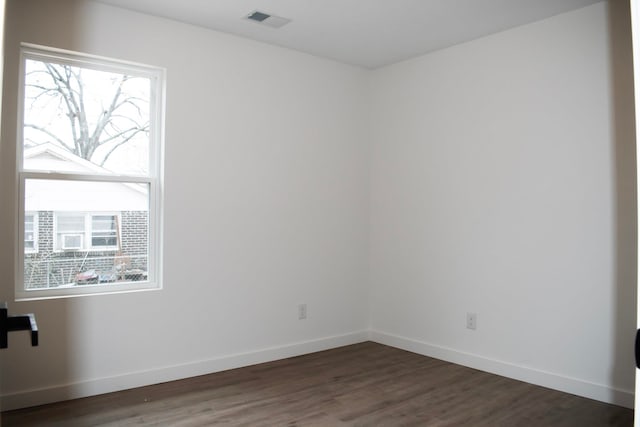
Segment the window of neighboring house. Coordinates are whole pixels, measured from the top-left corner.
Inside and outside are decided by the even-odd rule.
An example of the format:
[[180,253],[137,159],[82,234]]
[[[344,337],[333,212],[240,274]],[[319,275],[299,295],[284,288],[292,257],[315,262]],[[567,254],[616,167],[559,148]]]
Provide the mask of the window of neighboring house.
[[37,224],[38,218],[36,213],[31,213],[27,212],[29,213],[25,213],[24,230],[24,251],[27,253],[33,253],[38,251],[37,243]]
[[23,299],[160,288],[161,235],[162,133],[164,71],[158,68],[31,45],[23,45],[21,51],[21,125],[18,131],[20,232],[25,236],[18,244],[19,263],[16,298]]
[[61,251],[80,250],[118,250],[118,229],[117,224],[119,223],[118,214],[98,214],[98,215],[87,213],[61,213],[55,215],[55,220],[56,228],[54,246],[55,250]]
[[117,234],[117,215],[95,215],[91,217],[91,246],[94,248],[102,248],[106,249],[113,248],[117,248],[118,237]]

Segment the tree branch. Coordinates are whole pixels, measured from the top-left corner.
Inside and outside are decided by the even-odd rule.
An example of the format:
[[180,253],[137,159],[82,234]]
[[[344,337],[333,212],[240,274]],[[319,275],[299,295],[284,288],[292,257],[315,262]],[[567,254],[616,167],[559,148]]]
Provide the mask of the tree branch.
[[26,124],[23,126],[28,127],[37,130],[46,134],[52,138],[57,142],[62,145],[62,147],[66,148],[67,150],[72,151],[67,143],[56,135],[47,129],[43,127],[37,125],[31,124]]
[[136,135],[140,132],[138,131],[127,137],[113,146],[107,153],[104,158],[100,165],[103,166],[106,162],[110,156],[116,149],[124,144],[130,140]]
[[[94,90],[93,86],[86,86],[83,77],[84,68],[61,64],[41,62],[39,68],[26,74],[32,78],[28,85],[32,108],[53,113],[53,105],[46,101],[47,97],[60,103],[56,106],[60,118],[63,113],[68,120],[71,137],[64,140],[53,132],[51,127],[33,123],[25,126],[35,129],[49,136],[64,148],[89,161],[99,152],[101,159],[100,165],[104,165],[114,152],[141,132],[149,132],[149,119],[144,117],[148,100],[137,96],[136,92],[128,93],[129,87],[126,82],[137,77],[122,75],[108,81],[104,80],[105,87],[113,91],[108,99],[104,94],[104,90]],[[107,103],[95,115],[94,107],[100,108],[100,101]],[[94,103],[93,95],[96,95],[98,103]],[[40,75],[47,75],[47,79]],[[97,158],[93,163],[98,163]]]

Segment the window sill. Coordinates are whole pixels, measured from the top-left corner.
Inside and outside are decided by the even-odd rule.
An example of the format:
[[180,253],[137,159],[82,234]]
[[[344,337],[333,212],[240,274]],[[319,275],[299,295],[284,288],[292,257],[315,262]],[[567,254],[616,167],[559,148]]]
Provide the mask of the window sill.
[[55,288],[43,288],[17,291],[15,301],[26,301],[50,299],[70,298],[87,296],[104,295],[160,290],[162,289],[160,283],[147,281],[132,281],[130,282],[107,283],[91,284],[72,284],[59,286]]

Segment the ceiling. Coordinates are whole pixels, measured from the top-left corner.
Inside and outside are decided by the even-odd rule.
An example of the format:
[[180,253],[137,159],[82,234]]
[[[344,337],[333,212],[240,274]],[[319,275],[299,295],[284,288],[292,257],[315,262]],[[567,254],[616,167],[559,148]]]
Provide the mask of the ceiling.
[[[596,3],[603,0],[212,0],[96,0],[103,3],[196,25],[371,69],[376,68],[423,54]],[[243,19],[255,10],[290,19],[290,23],[278,29]]]

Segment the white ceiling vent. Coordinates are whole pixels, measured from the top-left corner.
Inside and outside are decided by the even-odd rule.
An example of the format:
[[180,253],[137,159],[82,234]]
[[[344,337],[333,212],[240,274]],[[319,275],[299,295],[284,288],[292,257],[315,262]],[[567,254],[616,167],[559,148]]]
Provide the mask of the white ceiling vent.
[[292,21],[289,19],[273,15],[258,11],[254,11],[248,15],[244,18],[272,28],[280,28],[285,25]]

